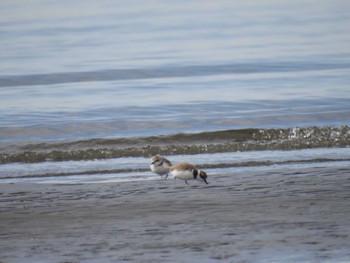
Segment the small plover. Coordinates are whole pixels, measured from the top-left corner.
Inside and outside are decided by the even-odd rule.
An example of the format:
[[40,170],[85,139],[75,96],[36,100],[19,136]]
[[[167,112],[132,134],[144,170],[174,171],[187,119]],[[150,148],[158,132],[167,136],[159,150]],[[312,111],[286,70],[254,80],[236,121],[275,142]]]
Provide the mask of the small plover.
[[160,156],[158,154],[151,157],[151,163],[150,167],[152,171],[153,172],[161,176],[161,180],[163,175],[166,175],[164,179],[165,180],[168,176],[169,171],[169,167],[172,165],[170,161],[169,160],[165,158]]
[[196,179],[202,181],[204,181],[207,185],[208,183],[206,179],[207,179],[207,175],[204,171],[196,169],[192,164],[186,163],[180,163],[173,166],[170,166],[170,171],[174,177],[174,179],[180,178],[179,179],[185,180],[185,183],[188,184],[187,180],[191,180]]

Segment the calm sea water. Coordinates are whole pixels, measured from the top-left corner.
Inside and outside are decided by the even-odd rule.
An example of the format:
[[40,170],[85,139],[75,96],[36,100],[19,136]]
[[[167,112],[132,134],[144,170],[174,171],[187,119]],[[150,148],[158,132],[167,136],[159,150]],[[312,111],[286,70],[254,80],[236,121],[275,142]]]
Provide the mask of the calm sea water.
[[[350,120],[350,2],[345,0],[321,1],[178,1],[171,3],[156,0],[143,2],[135,1],[5,1],[0,2],[0,153],[2,182],[27,179],[41,182],[53,180],[74,181],[73,177],[83,181],[99,180],[102,168],[107,177],[116,179],[127,178],[152,178],[148,170],[148,159],[150,154],[158,152],[180,161],[182,156],[216,172],[221,167],[237,167],[233,161],[241,151],[247,152],[246,159],[254,158],[258,149],[261,156],[271,151],[291,151],[290,160],[300,151],[299,163],[330,160],[331,164],[349,162]],[[281,164],[277,154],[269,154],[269,163]],[[206,154],[220,154],[209,162]],[[243,159],[238,167],[251,166]],[[320,157],[318,148],[325,148]],[[261,166],[268,163],[259,159]],[[306,148],[315,149],[304,152]]]

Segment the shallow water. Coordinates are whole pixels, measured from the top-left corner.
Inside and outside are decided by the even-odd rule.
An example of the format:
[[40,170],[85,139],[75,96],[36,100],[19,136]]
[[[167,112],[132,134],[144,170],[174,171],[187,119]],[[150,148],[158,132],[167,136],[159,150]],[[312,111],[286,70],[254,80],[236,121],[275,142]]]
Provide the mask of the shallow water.
[[[135,1],[124,3],[78,1],[57,4],[51,1],[38,0],[30,3],[23,1],[1,1],[0,8],[5,11],[0,18],[0,112],[0,147],[1,177],[20,181],[28,178],[37,182],[47,182],[46,178],[59,177],[74,181],[73,175],[83,179],[105,166],[105,175],[116,180],[147,178],[148,159],[151,154],[161,153],[176,161],[178,155],[187,155],[186,159],[209,169],[214,165],[220,166],[220,160],[202,163],[207,154],[236,154],[243,151],[248,161],[257,153],[268,156],[269,151],[289,151],[324,148],[344,152],[341,158],[347,158],[349,144],[350,104],[350,51],[349,18],[350,4],[346,1],[319,1],[316,6],[308,1],[289,2],[283,1],[215,1],[163,3],[155,0],[142,5]],[[124,162],[125,158],[138,167],[115,168],[114,163]],[[322,161],[334,158],[326,152]],[[276,155],[270,162],[279,163]],[[311,159],[312,155],[303,157],[303,161]]]
[[[282,151],[278,150],[272,151],[267,150],[263,151],[233,152],[221,153],[173,155],[170,157],[172,162],[176,163],[190,160],[200,168],[205,170],[209,175],[208,182],[215,184],[211,177],[219,175],[222,176],[233,176],[238,178],[243,173],[251,173],[255,171],[269,171],[294,168],[297,167],[300,169],[319,170],[320,167],[329,167],[342,169],[350,165],[350,148],[318,148],[312,149]],[[0,173],[0,182],[5,183],[11,183],[19,181],[23,182],[46,183],[74,184],[81,183],[103,183],[120,182],[134,180],[160,180],[159,176],[151,173],[149,166],[149,159],[142,157],[119,157],[121,158],[93,160],[53,162],[53,161],[34,163],[13,163],[3,164]],[[172,180],[172,176],[169,176],[168,182]]]

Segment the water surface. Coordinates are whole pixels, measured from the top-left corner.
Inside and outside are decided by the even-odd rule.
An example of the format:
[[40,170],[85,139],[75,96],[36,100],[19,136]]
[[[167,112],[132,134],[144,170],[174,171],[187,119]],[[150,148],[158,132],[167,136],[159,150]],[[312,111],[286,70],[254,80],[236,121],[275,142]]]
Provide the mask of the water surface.
[[[92,175],[105,165],[104,173],[111,177],[135,179],[132,173],[139,172],[142,178],[149,178],[148,157],[157,152],[179,161],[181,156],[210,170],[227,167],[219,160],[208,162],[206,154],[223,154],[229,156],[238,152],[246,152],[248,161],[258,150],[263,155],[270,155],[269,151],[296,151],[306,149],[331,149],[321,159],[335,165],[339,159],[329,156],[333,150],[342,152],[341,162],[346,156],[349,145],[350,101],[350,48],[348,44],[350,40],[350,4],[344,0],[311,2],[307,1],[288,2],[284,1],[178,1],[174,3],[165,3],[156,0],[141,4],[136,1],[120,2],[100,1],[78,1],[58,3],[43,0],[27,1],[1,1],[0,36],[0,159],[2,168],[1,177],[18,181],[28,178],[61,177]],[[300,163],[313,159],[312,154],[299,159]],[[281,164],[275,154],[270,163]],[[250,167],[249,162],[242,161],[240,165]],[[119,168],[120,162],[127,163],[127,167]]]

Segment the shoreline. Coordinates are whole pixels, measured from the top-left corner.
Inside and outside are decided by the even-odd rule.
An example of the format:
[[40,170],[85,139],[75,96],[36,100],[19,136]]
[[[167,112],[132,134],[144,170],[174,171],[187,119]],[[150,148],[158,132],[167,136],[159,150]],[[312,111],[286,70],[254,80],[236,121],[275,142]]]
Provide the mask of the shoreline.
[[28,183],[0,184],[1,215],[0,226],[0,262],[130,262],[265,262],[344,262],[350,259],[350,246],[348,242],[350,235],[350,169],[329,167],[295,168],[257,171],[241,174],[229,173],[222,175],[209,175],[209,186],[195,181],[188,186],[183,182],[152,180],[117,183],[87,184],[38,184]]

